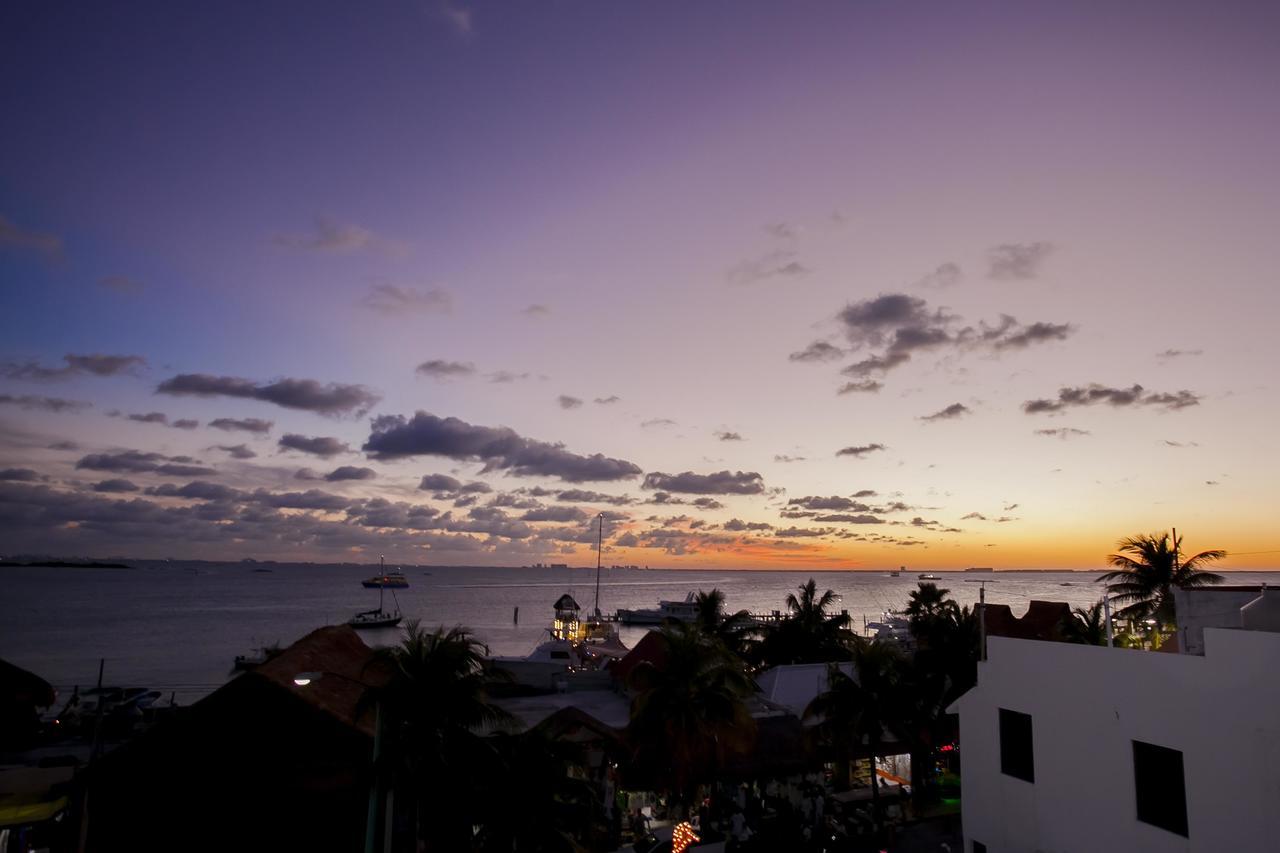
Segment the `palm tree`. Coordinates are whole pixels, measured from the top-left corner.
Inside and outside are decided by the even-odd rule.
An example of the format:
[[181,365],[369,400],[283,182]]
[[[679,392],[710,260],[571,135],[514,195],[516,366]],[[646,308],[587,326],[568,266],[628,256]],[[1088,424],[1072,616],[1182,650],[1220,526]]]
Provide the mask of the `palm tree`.
[[465,849],[480,814],[474,792],[487,773],[497,769],[496,755],[485,733],[511,725],[512,717],[489,701],[487,685],[500,675],[487,660],[488,648],[463,627],[427,631],[416,619],[407,623],[401,645],[377,650],[371,665],[384,667],[390,675],[385,685],[370,691],[384,722],[384,771],[397,771],[397,788],[409,795],[417,811],[418,840],[429,849]]
[[637,765],[651,772],[655,781],[683,808],[691,803],[698,783],[711,776],[727,755],[744,750],[754,741],[755,725],[744,702],[755,688],[743,670],[741,662],[695,627],[676,622],[659,630],[664,649],[655,662],[643,661],[631,673],[629,686],[634,692],[627,735]]
[[721,642],[726,649],[741,658],[745,657],[758,627],[748,611],[740,610],[730,614],[725,613],[725,595],[714,587],[710,592],[698,591],[696,599],[698,611],[693,624],[707,636]]
[[1086,608],[1078,607],[1073,609],[1071,618],[1063,627],[1063,634],[1068,641],[1077,643],[1093,645],[1106,645],[1107,628],[1103,601],[1101,600]]
[[904,612],[911,622],[913,631],[918,622],[928,621],[941,615],[946,606],[949,589],[940,589],[937,584],[930,582],[920,582],[917,588],[911,591],[909,595],[909,601]]
[[850,645],[856,637],[849,629],[850,619],[847,613],[832,614],[827,611],[838,599],[837,593],[829,589],[819,596],[814,579],[810,579],[798,588],[798,594],[789,594],[785,600],[789,613],[786,619],[770,625],[758,649],[759,662],[766,665],[826,662],[846,660],[850,659]]
[[828,667],[828,689],[813,699],[803,713],[805,718],[818,718],[817,732],[828,744],[852,758],[865,757],[868,761],[872,790],[873,820],[878,831],[880,819],[879,789],[875,758],[884,742],[886,731],[903,738],[902,721],[907,714],[910,698],[904,680],[906,661],[896,644],[874,641],[858,641],[853,648],[853,677],[848,676],[836,663]]
[[1108,563],[1117,568],[1097,579],[1107,585],[1108,594],[1113,595],[1115,602],[1126,605],[1115,615],[1132,621],[1153,618],[1158,631],[1177,622],[1172,591],[1176,587],[1197,587],[1220,583],[1223,576],[1202,569],[1205,565],[1225,558],[1228,552],[1221,550],[1204,551],[1186,559],[1180,559],[1182,537],[1171,540],[1168,533],[1144,534],[1121,540],[1116,547],[1120,553],[1109,555]]

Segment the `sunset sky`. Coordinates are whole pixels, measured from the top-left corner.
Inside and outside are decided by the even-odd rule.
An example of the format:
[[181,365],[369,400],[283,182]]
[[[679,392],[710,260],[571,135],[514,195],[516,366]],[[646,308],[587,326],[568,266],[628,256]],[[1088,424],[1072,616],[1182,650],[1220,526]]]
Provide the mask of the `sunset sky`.
[[675,567],[1099,567],[1120,537],[1177,526],[1190,549],[1228,548],[1235,569],[1280,566],[1276,513],[1280,287],[1280,4],[1265,2],[575,2],[571,1],[4,4],[0,19],[0,553],[234,559],[377,560],[445,564],[594,563],[594,516],[607,512],[605,562]]

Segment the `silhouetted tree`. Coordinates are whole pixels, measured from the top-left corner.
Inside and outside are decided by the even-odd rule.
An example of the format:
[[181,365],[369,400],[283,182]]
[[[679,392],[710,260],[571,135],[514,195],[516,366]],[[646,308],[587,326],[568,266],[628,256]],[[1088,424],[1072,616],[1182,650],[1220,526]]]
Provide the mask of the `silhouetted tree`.
[[1202,569],[1205,565],[1224,559],[1228,553],[1223,550],[1207,550],[1185,559],[1180,557],[1182,536],[1172,541],[1167,533],[1141,535],[1121,540],[1116,547],[1120,553],[1109,555],[1108,563],[1117,569],[1100,577],[1115,601],[1125,606],[1116,613],[1118,617],[1132,621],[1155,619],[1158,630],[1177,624],[1172,590],[1176,587],[1199,587],[1219,583],[1223,580],[1222,576]]

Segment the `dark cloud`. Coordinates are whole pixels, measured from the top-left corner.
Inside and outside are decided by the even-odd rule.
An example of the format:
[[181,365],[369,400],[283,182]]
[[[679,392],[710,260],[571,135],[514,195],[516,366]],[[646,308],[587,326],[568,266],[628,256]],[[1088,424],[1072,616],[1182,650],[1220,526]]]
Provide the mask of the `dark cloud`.
[[130,420],[143,423],[155,423],[167,425],[169,421],[166,414],[158,412],[153,412],[145,414],[131,414],[126,417]]
[[781,538],[799,538],[810,537],[815,538],[829,535],[835,532],[833,528],[801,528],[793,526],[788,528],[775,530],[774,535]]
[[774,455],[774,462],[785,463],[791,463],[805,461],[806,457],[781,454]]
[[730,431],[717,431],[714,434],[717,439],[721,441],[743,441],[744,439],[739,433]]
[[861,458],[870,453],[879,451],[883,451],[887,449],[883,444],[876,443],[859,446],[850,446],[843,448],[836,452],[836,456],[851,456],[857,458]]
[[350,451],[350,447],[336,438],[319,436],[313,437],[304,436],[300,434],[289,433],[282,436],[278,442],[278,446],[283,449],[289,449],[322,457],[329,458]]
[[476,374],[476,368],[473,363],[435,359],[422,362],[417,366],[416,373],[439,380],[445,380],[470,376]]
[[209,476],[217,473],[215,469],[192,463],[197,461],[185,456],[167,457],[159,453],[129,450],[113,453],[90,454],[83,457],[76,464],[77,469],[112,472],[155,473],[170,476]]
[[741,532],[746,531],[765,531],[773,529],[773,525],[762,522],[746,522],[737,518],[733,518],[723,524],[723,529],[727,531]]
[[63,245],[61,238],[54,234],[23,228],[4,216],[0,214],[0,248],[31,251],[53,259],[61,256]]
[[1199,446],[1197,442],[1181,442],[1169,440],[1162,440],[1161,443],[1168,447],[1179,448],[1186,448],[1197,447]]
[[877,496],[877,492],[869,489],[857,490],[853,495],[854,498],[874,497]]
[[756,258],[745,260],[728,271],[727,278],[731,284],[744,285],[779,277],[792,278],[803,276],[811,271],[798,260],[798,253],[793,250],[775,250]]
[[11,405],[30,410],[41,410],[54,412],[77,411],[93,407],[91,403],[44,396],[0,394],[0,405]]
[[925,288],[939,289],[952,286],[962,281],[963,275],[960,266],[952,262],[945,262],[937,267],[936,269],[915,282],[915,286]]
[[1157,358],[1164,360],[1185,357],[1193,357],[1203,355],[1203,350],[1198,349],[1192,350],[1168,349],[1157,354]]
[[244,501],[249,497],[245,492],[225,485],[203,481],[192,481],[182,486],[177,486],[173,484],[165,484],[146,489],[147,495],[165,497],[177,497],[196,500],[223,502]]
[[256,458],[257,453],[252,450],[245,444],[237,445],[217,445],[213,448],[228,453],[232,458],[244,460]]
[[560,407],[567,410],[577,408],[583,406],[583,400],[572,396],[562,394],[557,397],[557,402]]
[[810,510],[829,510],[862,512],[869,511],[870,507],[849,498],[838,496],[805,496],[789,500],[787,505],[799,507]]
[[598,397],[594,399],[594,403],[602,405],[609,405],[617,403],[621,401],[620,397],[616,395],[612,395],[605,397]]
[[1027,280],[1034,279],[1054,249],[1053,243],[1045,242],[1003,244],[993,247],[988,251],[989,277],[998,280]]
[[542,304],[532,304],[521,310],[520,314],[530,317],[540,317],[548,315],[551,309],[547,306]]
[[42,479],[40,475],[34,470],[26,468],[6,468],[0,470],[0,481],[25,482],[36,482]]
[[1055,437],[1063,440],[1090,435],[1090,431],[1080,429],[1063,427],[1065,428],[1041,429],[1035,430],[1035,434],[1050,437]]
[[667,418],[655,418],[644,421],[639,425],[643,428],[651,428],[673,426],[677,425],[677,421]]
[[254,418],[236,419],[230,418],[219,418],[209,422],[208,426],[214,428],[226,431],[242,431],[260,434],[267,434],[273,427],[275,422]]
[[724,504],[710,497],[699,497],[692,501],[691,505],[704,510],[709,510],[724,509]]
[[334,416],[366,411],[380,400],[379,396],[362,385],[331,383],[325,385],[315,380],[287,378],[264,384],[241,378],[200,374],[181,374],[161,383],[156,389],[157,393],[181,396],[190,395],[206,397],[219,396],[259,400],[288,408],[310,411],[325,415]]
[[346,498],[316,489],[310,489],[304,492],[273,493],[263,489],[257,489],[249,496],[249,500],[269,507],[330,511],[334,511],[347,508],[351,502]]
[[491,383],[500,384],[507,384],[530,379],[534,376],[530,372],[517,373],[507,370],[500,370],[489,374],[487,378]]
[[971,512],[961,517],[961,520],[971,520],[988,521],[989,519],[981,513],[974,511],[976,512]]
[[1023,409],[1027,414],[1052,413],[1070,408],[1105,403],[1114,407],[1143,406],[1156,406],[1170,411],[1197,405],[1201,398],[1189,391],[1183,390],[1173,393],[1158,393],[1148,392],[1140,385],[1136,384],[1128,388],[1113,388],[1094,383],[1086,387],[1064,387],[1059,390],[1057,399],[1037,399],[1024,402]]
[[971,413],[971,410],[966,406],[960,403],[954,403],[930,415],[919,417],[920,420],[928,422],[955,419]]
[[763,493],[766,489],[760,473],[724,470],[719,472],[703,475],[688,472],[672,475],[659,472],[650,473],[644,479],[643,488],[683,494],[716,495],[738,494],[742,495]]
[[169,425],[173,428],[187,430],[193,430],[199,427],[199,421],[194,419],[177,419]]
[[1003,314],[1002,319],[1006,322],[1000,334],[983,339],[998,350],[1011,349],[1022,349],[1037,343],[1065,340],[1074,332],[1074,327],[1069,324],[1058,324],[1042,322],[1035,322],[1027,326],[1021,326],[1014,318]]
[[376,472],[372,469],[367,467],[345,466],[341,466],[326,474],[324,479],[329,482],[360,480],[367,480],[376,478]]
[[79,445],[75,442],[66,440],[58,441],[48,445],[48,449],[63,451],[75,451],[80,449]]
[[558,501],[577,503],[605,503],[613,505],[627,505],[635,503],[634,499],[626,496],[616,496],[588,490],[575,489],[559,491],[555,496]]
[[546,522],[558,522],[563,523],[584,521],[589,517],[586,512],[576,506],[553,506],[527,510],[520,518],[525,521]]
[[476,495],[491,493],[494,489],[486,483],[479,481],[473,481],[465,483],[452,476],[437,474],[423,476],[418,486],[419,490],[432,492],[435,499],[440,500],[463,500],[470,495],[473,503]]
[[569,452],[561,445],[525,438],[509,428],[472,425],[454,417],[441,418],[419,410],[411,420],[401,416],[382,416],[374,419],[372,432],[363,449],[376,459],[393,459],[419,455],[435,455],[462,461],[483,461],[483,472],[502,470],[516,476],[552,476],[571,482],[603,481],[628,479],[643,472],[634,463],[597,454],[581,455]]
[[128,479],[117,478],[104,480],[98,482],[92,486],[93,490],[100,493],[126,493],[139,491],[141,488]]
[[827,362],[840,359],[845,355],[845,351],[826,341],[815,341],[803,350],[789,354],[789,360],[800,362]]
[[10,379],[44,381],[64,379],[86,375],[104,377],[137,373],[137,369],[146,364],[145,358],[133,355],[68,354],[63,357],[65,364],[58,367],[47,367],[33,361],[20,363],[7,363],[0,367],[0,375]]
[[864,514],[856,514],[838,513],[836,514],[820,514],[812,516],[813,521],[821,523],[840,523],[862,525],[871,525],[886,524],[885,520],[872,515]]

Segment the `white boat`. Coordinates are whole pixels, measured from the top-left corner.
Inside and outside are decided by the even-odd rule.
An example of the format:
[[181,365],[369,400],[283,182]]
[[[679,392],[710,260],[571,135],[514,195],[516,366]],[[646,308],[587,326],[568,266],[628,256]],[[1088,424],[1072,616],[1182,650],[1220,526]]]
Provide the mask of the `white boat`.
[[919,574],[918,579],[922,581],[933,581],[942,580],[939,576],[929,573]]
[[620,623],[631,625],[658,625],[668,621],[691,622],[697,618],[698,608],[696,593],[690,592],[683,601],[661,600],[657,609],[618,609],[617,618]]
[[890,611],[884,611],[879,620],[866,623],[866,630],[875,632],[873,636],[875,640],[884,640],[906,642],[913,640],[908,619],[901,614]]
[[363,611],[354,615],[346,624],[356,629],[369,629],[389,627],[393,627],[401,622],[403,617],[398,607],[398,600],[393,589],[392,594],[397,604],[395,608],[389,611],[384,609],[383,602],[384,594],[384,587],[379,587],[379,606],[376,610]]

